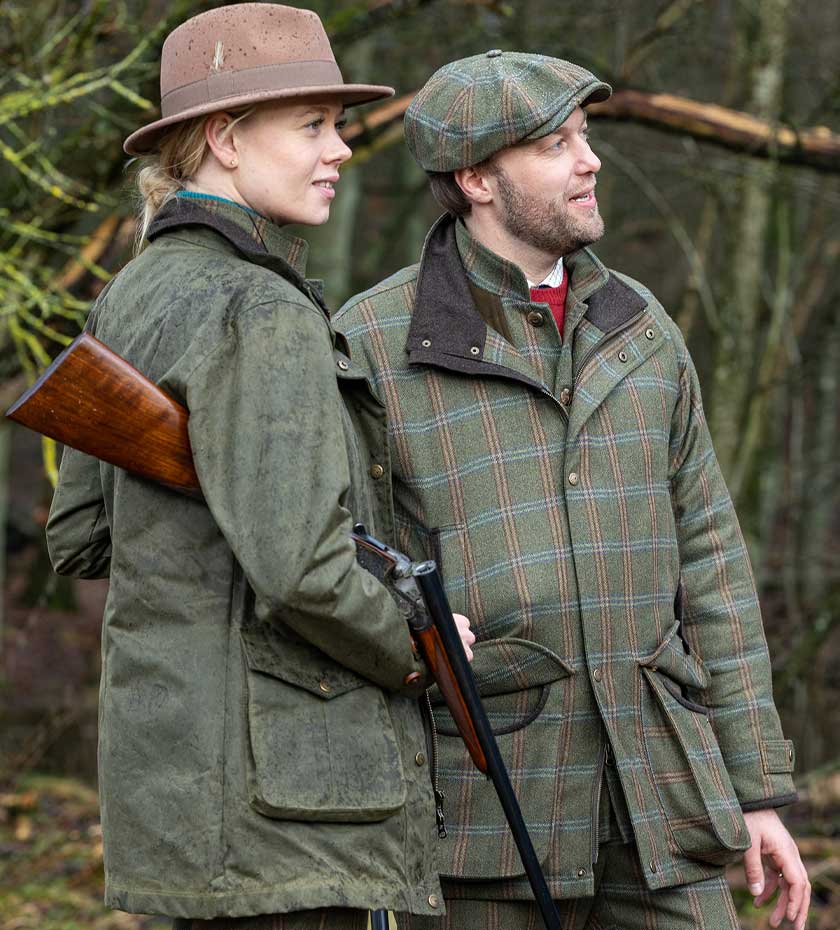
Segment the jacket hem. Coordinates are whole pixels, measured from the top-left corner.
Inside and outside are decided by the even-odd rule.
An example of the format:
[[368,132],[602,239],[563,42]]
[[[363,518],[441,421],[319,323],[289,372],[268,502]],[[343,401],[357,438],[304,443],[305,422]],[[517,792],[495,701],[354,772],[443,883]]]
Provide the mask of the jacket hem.
[[442,895],[436,878],[426,887],[396,891],[393,883],[372,883],[368,880],[348,885],[331,886],[325,881],[306,887],[289,888],[281,882],[267,891],[214,891],[206,889],[175,892],[127,889],[106,883],[104,903],[111,908],[137,914],[154,914],[174,918],[211,919],[219,917],[244,917],[332,907],[359,909],[386,909],[420,915],[441,916],[443,908],[432,908],[427,901],[430,895]]

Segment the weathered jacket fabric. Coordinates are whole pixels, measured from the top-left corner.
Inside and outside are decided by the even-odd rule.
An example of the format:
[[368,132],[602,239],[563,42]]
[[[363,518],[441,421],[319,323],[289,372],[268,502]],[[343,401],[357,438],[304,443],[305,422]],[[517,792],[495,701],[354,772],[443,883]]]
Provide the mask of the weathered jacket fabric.
[[[604,268],[588,248],[565,259],[571,277],[563,342],[546,307],[532,303],[521,271],[473,241],[462,224],[444,218],[431,230],[419,265],[407,268],[351,301],[336,317],[358,364],[365,363],[389,414],[398,544],[414,555],[439,559],[453,609],[470,616],[478,636],[473,665],[535,844],[556,897],[591,896],[604,768],[628,818],[651,889],[710,877],[750,845],[741,810],[778,805],[794,798],[792,745],[783,739],[772,698],[769,662],[749,560],[705,424],[697,377],[680,333],[654,297],[640,284]],[[441,786],[446,794],[449,835],[443,843],[443,874],[473,879],[509,879],[492,887],[523,898],[530,894],[491,785],[473,768],[443,709],[437,706]],[[487,896],[489,885],[475,884],[477,896]]]
[[[356,563],[349,533],[354,519],[364,519],[375,533],[392,533],[389,453],[384,411],[359,370],[348,364],[343,338],[334,335],[314,289],[303,278],[303,243],[233,205],[178,200],[162,208],[149,235],[153,243],[121,272],[100,299],[90,320],[93,332],[189,409],[190,439],[205,500],[193,500],[67,449],[47,528],[52,564],[62,573],[111,579],[103,626],[99,745],[100,789],[108,905],[125,910],[195,918],[281,912],[327,906],[382,907],[432,913],[427,897],[439,891],[433,860],[435,825],[428,771],[414,760],[426,744],[415,692],[402,686],[405,675],[418,670],[404,621],[385,589]],[[372,464],[383,463],[386,477],[376,483],[367,476]]]

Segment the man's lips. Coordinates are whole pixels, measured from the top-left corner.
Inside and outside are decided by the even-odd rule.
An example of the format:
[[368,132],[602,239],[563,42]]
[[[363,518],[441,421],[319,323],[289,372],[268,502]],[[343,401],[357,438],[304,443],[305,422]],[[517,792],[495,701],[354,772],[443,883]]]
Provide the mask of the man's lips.
[[569,202],[579,206],[591,208],[595,206],[597,202],[594,192],[594,188],[591,188],[579,193],[569,199]]

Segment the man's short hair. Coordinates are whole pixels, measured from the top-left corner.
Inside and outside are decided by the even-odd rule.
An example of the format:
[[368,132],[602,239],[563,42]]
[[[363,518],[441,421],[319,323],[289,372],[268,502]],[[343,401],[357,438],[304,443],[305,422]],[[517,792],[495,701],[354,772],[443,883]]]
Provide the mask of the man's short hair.
[[[455,217],[462,217],[470,213],[472,204],[469,199],[464,193],[456,181],[454,171],[442,172],[427,171],[431,192],[438,205]],[[492,173],[493,155],[472,167],[482,169]]]

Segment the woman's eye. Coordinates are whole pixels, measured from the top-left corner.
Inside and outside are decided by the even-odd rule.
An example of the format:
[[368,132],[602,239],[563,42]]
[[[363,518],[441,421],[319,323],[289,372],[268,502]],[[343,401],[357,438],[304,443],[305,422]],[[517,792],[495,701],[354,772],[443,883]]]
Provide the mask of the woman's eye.
[[318,129],[322,125],[324,121],[323,117],[320,117],[306,124],[305,128]]
[[335,122],[335,127],[338,132],[340,132],[346,128],[348,124],[347,118],[343,118]]

